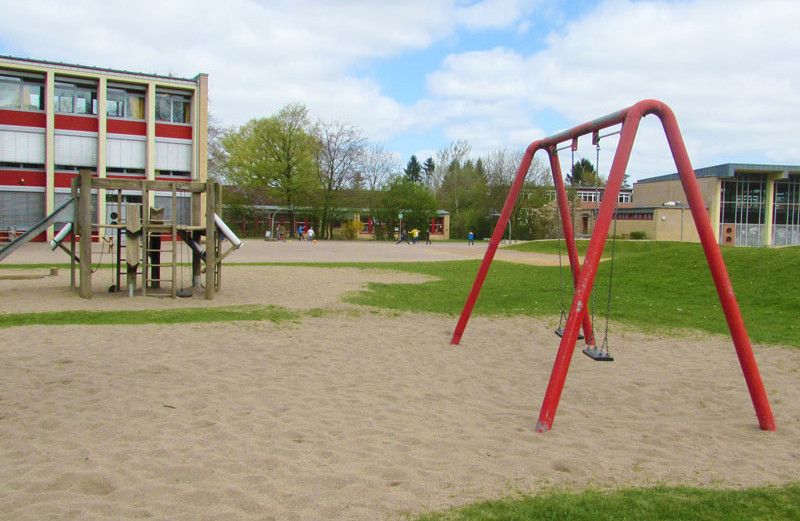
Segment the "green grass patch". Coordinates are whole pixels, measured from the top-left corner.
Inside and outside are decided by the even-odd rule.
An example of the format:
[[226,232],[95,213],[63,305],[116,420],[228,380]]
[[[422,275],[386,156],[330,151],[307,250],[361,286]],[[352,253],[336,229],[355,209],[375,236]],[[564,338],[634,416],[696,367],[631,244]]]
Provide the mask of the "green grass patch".
[[[648,331],[690,329],[727,335],[727,326],[705,257],[699,244],[637,241],[616,241],[610,318]],[[796,320],[796,311],[800,306],[796,269],[800,262],[800,248],[763,249],[759,248],[725,248],[723,254],[746,325],[753,341],[800,347],[800,321]],[[479,261],[452,262],[371,264],[363,266],[426,274],[442,279],[424,284],[370,284],[370,290],[349,298],[355,303],[401,310],[459,314],[476,275]],[[564,282],[566,307],[572,300],[571,277],[566,259],[561,277],[557,267],[540,267],[494,261],[474,311],[478,315],[558,315],[560,307],[562,275]],[[598,322],[604,313],[608,294],[608,278],[611,262],[601,262],[596,280],[593,308]],[[513,249],[554,253],[557,247],[556,240],[515,245]],[[585,250],[587,241],[579,241],[579,250]]]
[[70,311],[4,314],[0,316],[0,328],[30,325],[119,325],[162,324],[243,321],[270,321],[276,323],[300,320],[301,314],[278,306],[268,306],[250,305],[231,307],[205,308],[200,307],[173,309],[115,311]]
[[682,487],[674,488],[630,489],[611,492],[587,491],[579,493],[559,493],[505,500],[484,502],[458,509],[423,515],[416,521],[475,521],[482,520],[505,521],[540,520],[555,521],[742,521],[757,520],[786,521],[800,519],[800,485],[739,490],[713,490]]

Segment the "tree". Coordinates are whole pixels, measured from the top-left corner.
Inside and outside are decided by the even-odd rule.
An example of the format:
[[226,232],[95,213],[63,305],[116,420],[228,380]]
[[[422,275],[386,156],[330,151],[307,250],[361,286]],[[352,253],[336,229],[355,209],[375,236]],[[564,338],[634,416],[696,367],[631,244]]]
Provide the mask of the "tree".
[[[366,203],[372,218],[380,222],[383,194],[380,190],[386,186],[392,175],[398,173],[401,168],[397,161],[396,155],[380,145],[374,144],[367,147],[362,155],[360,168],[366,189]],[[378,224],[373,228],[376,238],[381,239],[386,235],[387,230]]]
[[411,181],[407,176],[397,176],[391,180],[383,196],[379,216],[380,221],[387,227],[387,236],[390,237],[402,214],[402,224],[403,230],[428,227],[436,214],[436,200],[432,192],[425,186],[419,183]]
[[392,174],[399,171],[399,167],[395,155],[384,147],[380,145],[374,144],[366,147],[361,157],[360,169],[366,189],[373,191],[378,190],[384,186]]
[[224,127],[210,114],[208,120],[208,177],[220,182],[227,182],[227,176],[226,167],[227,161],[227,152],[223,144],[224,136],[231,130]]
[[404,171],[405,176],[412,182],[420,182],[422,179],[421,175],[422,167],[418,161],[417,157],[413,154],[410,158]]
[[461,140],[453,141],[447,146],[437,151],[434,172],[430,179],[428,180],[430,188],[436,193],[439,189],[445,177],[452,162],[455,161],[460,164],[469,154],[472,148],[468,140]]
[[309,130],[308,112],[305,106],[298,104],[289,104],[282,108],[277,114],[267,118],[253,119],[238,129],[227,133],[223,139],[223,145],[227,154],[226,171],[230,181],[239,185],[263,188],[269,193],[279,197],[289,209],[291,219],[294,220],[294,207],[303,201],[315,183],[316,166],[314,161],[316,148],[319,144]]
[[603,186],[603,181],[597,173],[593,164],[587,158],[583,158],[572,166],[571,172],[567,177],[567,182],[572,186],[582,186],[586,187],[593,186]]
[[425,177],[425,180],[429,187],[431,185],[431,181],[435,171],[435,164],[432,157],[428,157],[422,166]]
[[315,132],[318,143],[316,150],[317,171],[321,192],[321,205],[320,212],[321,222],[318,230],[320,238],[331,238],[337,194],[347,181],[352,180],[358,172],[365,149],[366,141],[356,126],[342,122],[319,122],[315,128]]
[[465,236],[470,229],[480,236],[488,236],[492,211],[490,207],[488,198],[489,192],[483,163],[480,159],[475,163],[468,159],[462,164],[455,160],[450,163],[447,174],[443,180],[438,193],[439,202],[451,213],[451,220],[450,224],[451,234],[455,236]]

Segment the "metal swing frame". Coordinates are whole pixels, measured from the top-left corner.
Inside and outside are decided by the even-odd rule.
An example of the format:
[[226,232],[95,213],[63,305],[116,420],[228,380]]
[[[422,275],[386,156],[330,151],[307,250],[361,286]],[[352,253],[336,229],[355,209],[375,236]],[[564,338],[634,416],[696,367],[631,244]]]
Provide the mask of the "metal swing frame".
[[[581,325],[588,340],[594,340],[588,310],[588,303],[624,176],[641,119],[648,115],[655,115],[661,121],[712,276],[761,430],[774,431],[776,426],[768,399],[724,261],[707,213],[701,192],[674,114],[665,103],[655,100],[643,100],[629,107],[532,143],[528,146],[518,169],[484,257],[451,339],[452,344],[459,344],[519,194],[535,153],[542,149],[548,153],[563,227],[576,289],[544,398],[536,427],[537,432],[548,432],[552,426]],[[622,125],[618,144],[583,266],[580,266],[572,234],[572,224],[568,210],[566,193],[557,154],[559,144],[617,125]]]

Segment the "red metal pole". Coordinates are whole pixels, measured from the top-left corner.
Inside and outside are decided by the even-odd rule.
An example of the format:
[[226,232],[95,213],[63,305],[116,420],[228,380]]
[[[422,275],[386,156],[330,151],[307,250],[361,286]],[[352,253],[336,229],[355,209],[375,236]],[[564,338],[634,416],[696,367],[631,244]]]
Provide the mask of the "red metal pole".
[[491,263],[504,233],[514,205],[518,197],[533,158],[534,153],[540,148],[540,142],[538,141],[528,146],[520,164],[506,200],[503,209],[496,225],[483,260],[481,264],[451,339],[451,344],[458,345],[468,322]]
[[[644,100],[632,106],[533,143],[528,147],[521,163],[478,273],[451,340],[454,345],[459,343],[521,188],[535,152],[541,148],[549,149],[565,141],[618,124],[623,124],[617,150],[612,165],[607,186],[583,266],[578,270],[574,297],[545,395],[536,429],[541,433],[551,429],[576,342],[581,321],[587,318],[587,305],[609,229],[617,199],[640,120],[647,114],[656,114],[661,120],[719,296],[760,426],[761,430],[775,430],[776,426],[747,333],[719,247],[716,241],[699,187],[674,115],[666,104],[653,100]],[[568,217],[568,211],[560,196],[565,193],[562,180],[557,192],[559,199],[559,211]],[[551,149],[550,154],[551,166],[561,180],[560,168]],[[568,218],[561,221],[568,223],[565,228],[565,237],[572,237],[572,223]],[[574,278],[577,264],[570,250],[570,260]]]
[[571,129],[532,143],[526,150],[504,206],[502,213],[494,232],[488,248],[451,339],[452,344],[458,344],[469,320],[483,283],[507,224],[511,211],[520,191],[534,154],[538,150],[593,131],[603,129],[621,123],[625,117],[627,108],[577,126]]
[[[562,175],[561,167],[559,162],[555,145],[553,145],[548,150],[549,159],[552,173],[559,212],[561,216],[562,232],[566,242],[573,280],[573,287],[577,285],[580,268],[580,263],[574,238],[573,228],[564,181]],[[584,315],[583,324],[584,338],[586,344],[592,346],[596,345],[591,322],[591,318],[588,313]]]
[[561,340],[549,381],[536,427],[536,432],[545,432],[551,429],[577,339],[579,324],[587,312],[588,302],[615,208],[618,195],[622,183],[634,140],[642,114],[635,105],[627,111],[623,124],[619,142],[611,168],[603,199],[601,203],[598,216],[583,265],[580,271],[573,301]]
[[727,322],[741,367],[761,429],[769,431],[777,430],[775,421],[753,352],[752,348],[719,246],[716,240],[692,166],[675,117],[670,108],[663,103],[651,100],[652,107],[649,112],[656,114],[661,120],[683,187],[712,275]]

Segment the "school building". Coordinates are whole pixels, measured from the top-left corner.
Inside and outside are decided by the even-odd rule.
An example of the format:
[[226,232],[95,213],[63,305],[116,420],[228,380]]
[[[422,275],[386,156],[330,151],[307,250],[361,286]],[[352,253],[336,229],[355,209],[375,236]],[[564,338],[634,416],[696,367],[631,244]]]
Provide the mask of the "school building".
[[[206,181],[207,175],[208,75],[199,74],[193,78],[181,78],[4,56],[0,56],[0,240],[27,229],[42,219],[70,197],[70,184],[80,170],[90,170],[99,178],[113,178]],[[111,206],[106,204],[106,194],[101,190],[94,196],[93,207],[99,222],[107,222]],[[167,194],[156,193],[151,203],[171,212],[171,203],[166,200]],[[188,196],[178,204],[179,219],[189,217],[190,204]],[[122,194],[126,202],[138,202],[135,194]],[[118,194],[108,194],[116,203]],[[53,232],[51,227],[47,234],[49,239]]]
[[[705,205],[719,244],[731,246],[783,246],[800,244],[800,165],[769,165],[733,163],[697,168],[695,172]],[[616,236],[627,237],[636,232],[644,232],[646,238],[655,240],[699,242],[699,238],[677,173],[640,180],[634,184],[629,205],[619,204],[616,214]],[[582,208],[578,215],[586,215],[592,225],[597,212],[596,208]],[[581,222],[575,224],[580,232]]]

